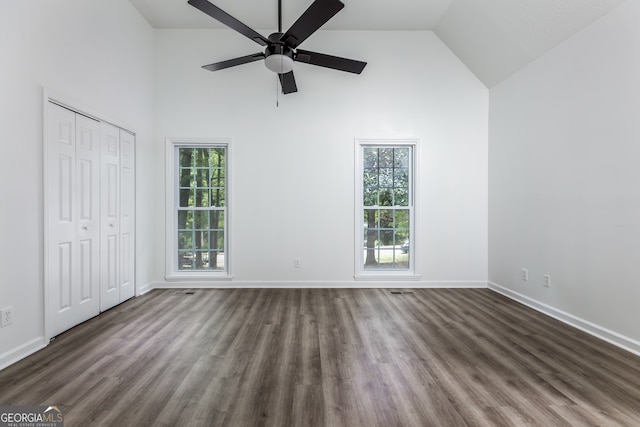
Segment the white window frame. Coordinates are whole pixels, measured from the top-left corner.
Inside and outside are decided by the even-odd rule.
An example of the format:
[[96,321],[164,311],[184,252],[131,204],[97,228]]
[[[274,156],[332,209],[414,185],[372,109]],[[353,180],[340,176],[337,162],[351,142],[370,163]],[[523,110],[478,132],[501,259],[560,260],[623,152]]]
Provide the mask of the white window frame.
[[[166,138],[166,151],[165,155],[166,165],[166,195],[165,199],[166,209],[166,235],[166,271],[165,280],[170,281],[192,280],[199,281],[226,280],[232,279],[231,270],[232,257],[230,255],[231,217],[231,140],[224,138]],[[224,251],[225,257],[225,270],[201,270],[187,271],[178,269],[177,249],[178,245],[177,214],[179,199],[176,183],[177,175],[177,165],[178,159],[176,155],[178,147],[199,147],[207,147],[215,146],[219,147],[223,146],[226,150],[226,166],[225,225]]]
[[[418,234],[418,224],[416,212],[416,206],[418,206],[418,173],[419,139],[355,139],[355,209],[354,262],[355,260],[354,280],[373,281],[415,281],[420,280],[421,276],[417,274],[417,259],[416,255],[419,251],[417,238]],[[363,213],[364,209],[363,196],[363,149],[370,146],[389,147],[411,147],[409,203],[410,217],[409,244],[409,269],[364,269],[364,222]]]

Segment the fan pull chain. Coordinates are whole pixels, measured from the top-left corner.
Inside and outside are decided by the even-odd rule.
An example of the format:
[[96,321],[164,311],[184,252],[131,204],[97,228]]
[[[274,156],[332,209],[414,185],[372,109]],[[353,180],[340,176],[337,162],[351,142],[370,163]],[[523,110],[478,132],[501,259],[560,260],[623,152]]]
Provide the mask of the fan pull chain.
[[[279,91],[278,80],[280,79],[281,75],[279,74],[277,74],[276,83],[276,91],[277,95],[276,100],[276,107],[279,107]],[[284,69],[283,68],[284,57],[281,55],[280,60],[281,62],[280,66],[280,70]],[[284,50],[281,45],[280,50],[280,54],[281,54],[285,51]],[[284,76],[283,79],[284,81]]]

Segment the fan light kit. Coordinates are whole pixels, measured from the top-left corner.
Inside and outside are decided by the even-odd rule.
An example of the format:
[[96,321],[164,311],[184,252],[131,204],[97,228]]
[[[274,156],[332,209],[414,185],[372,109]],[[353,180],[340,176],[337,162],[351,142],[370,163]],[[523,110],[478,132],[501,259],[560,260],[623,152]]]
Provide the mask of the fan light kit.
[[290,72],[293,70],[294,62],[292,58],[281,54],[273,54],[266,58],[265,59],[265,66],[270,70],[278,74],[282,74]]
[[282,33],[282,9],[281,0],[278,0],[278,32],[272,34],[266,38],[249,27],[206,0],[188,0],[189,4],[257,43],[266,47],[264,52],[257,53],[203,66],[206,70],[215,71],[264,59],[265,65],[271,71],[278,74],[283,94],[298,92],[293,72],[294,62],[303,62],[309,64],[352,73],[360,74],[366,65],[366,62],[298,49],[296,48],[343,8],[344,4],[338,0],[315,0],[290,28],[287,32]]
[[[266,68],[278,74],[285,74],[292,71],[294,67],[293,50],[283,45],[279,45],[274,42],[274,46],[267,46],[265,53],[265,64]],[[275,33],[269,36],[269,40],[279,40],[283,33]]]
[[292,58],[288,56],[281,54],[273,54],[265,58],[265,64],[266,68],[278,74],[284,74],[292,71],[294,67],[294,62]]

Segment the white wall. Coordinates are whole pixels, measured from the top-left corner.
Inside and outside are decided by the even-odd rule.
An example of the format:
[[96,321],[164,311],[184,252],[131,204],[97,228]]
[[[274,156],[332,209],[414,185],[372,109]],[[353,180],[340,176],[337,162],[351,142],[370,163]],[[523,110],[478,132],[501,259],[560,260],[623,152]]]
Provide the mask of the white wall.
[[[487,275],[487,183],[488,91],[432,32],[317,32],[301,48],[363,60],[369,63],[360,76],[297,63],[295,72],[299,93],[282,96],[276,108],[276,77],[259,62],[213,73],[201,69],[201,65],[261,51],[262,47],[229,30],[156,30],[156,149],[164,149],[165,137],[229,137],[233,139],[232,252],[234,283],[249,286],[270,285],[301,286],[363,285],[354,281],[354,138],[420,138],[421,144],[419,195],[418,271],[423,281],[412,285],[486,285]],[[164,158],[157,158],[156,214],[164,211]],[[164,260],[164,245],[158,241],[155,259]],[[164,266],[157,266],[158,285],[164,280]],[[156,215],[156,229],[163,230],[164,216]],[[293,258],[301,258],[302,269],[293,269]]]
[[[546,311],[636,351],[640,351],[640,291],[638,271],[640,256],[640,65],[640,3],[629,1],[494,88],[490,92],[489,196],[489,279],[498,289]],[[542,287],[543,274],[550,274],[552,281],[551,288]],[[520,281],[520,269],[529,268],[529,282]]]
[[[138,153],[138,218],[150,218],[149,200],[145,201],[150,182],[153,87],[153,31],[127,0],[96,1],[74,0],[3,0],[0,4],[0,127],[2,153],[0,157],[1,184],[0,255],[0,307],[13,306],[13,325],[0,329],[0,367],[41,344],[43,339],[43,183],[42,164],[43,88],[71,103],[128,127],[137,133]],[[149,254],[153,236],[148,222],[138,221],[138,283],[148,283],[151,260]]]
[[[280,98],[280,108],[275,108],[276,80],[259,62],[214,74],[201,70],[200,65],[261,49],[231,31],[153,31],[127,0],[88,2],[80,0],[5,0],[0,5],[0,110],[2,193],[0,256],[0,307],[13,306],[14,325],[0,329],[0,367],[43,345],[43,234],[42,115],[43,91],[137,132],[137,284],[143,287],[154,281],[162,282],[164,275],[164,137],[169,136],[206,137],[227,136],[233,138],[233,283],[278,283],[353,284],[354,184],[354,138],[417,138],[421,140],[419,213],[420,219],[419,285],[483,285],[487,276],[487,139],[488,91],[431,32],[320,32],[304,44],[304,48],[366,60],[370,63],[361,77],[299,64],[297,78],[300,93]],[[293,270],[293,257],[302,258],[302,269]]]

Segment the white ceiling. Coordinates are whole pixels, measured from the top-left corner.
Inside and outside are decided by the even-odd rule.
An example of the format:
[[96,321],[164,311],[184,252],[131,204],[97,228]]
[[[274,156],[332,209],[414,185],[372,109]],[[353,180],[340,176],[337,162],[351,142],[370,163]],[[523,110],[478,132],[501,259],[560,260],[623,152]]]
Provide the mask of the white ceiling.
[[474,73],[487,87],[491,87],[526,65],[625,1],[626,0],[455,0],[435,28],[435,32],[447,45]]
[[[434,28],[454,0],[342,0],[346,7],[324,25],[322,29],[345,30],[422,30]],[[226,28],[221,24],[188,4],[186,0],[129,0],[154,28]],[[257,29],[275,29],[277,25],[277,0],[208,0],[250,27]],[[309,6],[314,0],[282,0],[283,18],[283,30],[287,29]]]
[[[621,0],[377,0],[343,0],[346,7],[321,28],[329,30],[433,30],[487,87],[491,87],[625,1]],[[222,28],[226,27],[188,4],[186,0],[129,0],[154,28]],[[250,27],[256,29],[275,29],[277,25],[277,0],[209,0],[214,4]],[[313,0],[283,0],[283,26],[285,31],[310,4]]]

